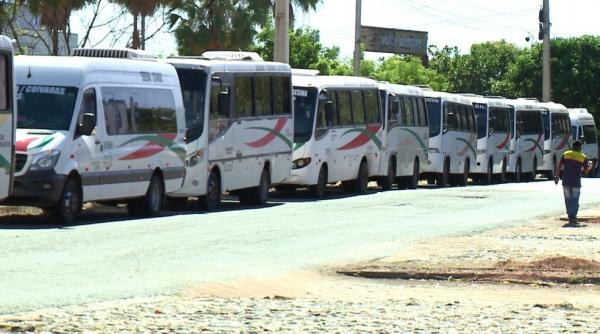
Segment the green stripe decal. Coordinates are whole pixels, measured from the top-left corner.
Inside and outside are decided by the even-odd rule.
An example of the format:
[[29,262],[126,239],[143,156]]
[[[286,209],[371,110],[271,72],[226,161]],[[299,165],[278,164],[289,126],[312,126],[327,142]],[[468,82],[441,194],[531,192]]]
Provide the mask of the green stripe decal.
[[4,156],[0,155],[0,169],[4,169],[6,173],[6,174],[10,174],[11,170],[11,164]]
[[544,155],[544,151],[542,147],[541,146],[538,141],[534,140],[535,139],[527,138],[529,139],[525,139],[524,142],[530,142],[534,144],[534,147],[538,147],[537,148],[543,156]]
[[466,148],[467,148],[472,151],[475,156],[477,155],[475,148],[472,145],[469,141],[462,138],[456,138],[457,141],[462,142],[466,144]]
[[38,144],[32,147],[29,147],[28,150],[33,149],[41,148],[42,147],[51,142],[54,138],[53,136],[45,136],[42,141]]
[[382,149],[382,145],[381,141],[377,136],[377,132],[374,133],[368,130],[370,129],[367,128],[355,128],[345,131],[342,135],[342,137],[349,133],[357,132],[366,137],[370,140],[373,141],[380,150]]
[[425,145],[424,143],[417,133],[410,129],[406,128],[399,127],[399,130],[407,132],[413,136],[417,141],[425,153],[428,153],[428,145]]
[[306,143],[307,142],[303,142],[301,143],[294,143],[294,147],[293,150],[295,151],[299,149],[305,145]]

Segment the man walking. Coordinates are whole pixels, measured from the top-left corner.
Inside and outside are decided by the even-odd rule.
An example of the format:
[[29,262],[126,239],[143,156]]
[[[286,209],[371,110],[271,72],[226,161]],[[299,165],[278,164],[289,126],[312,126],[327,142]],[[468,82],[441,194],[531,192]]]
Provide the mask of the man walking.
[[562,182],[566,209],[569,221],[567,224],[563,225],[563,227],[579,227],[583,226],[577,221],[577,216],[579,205],[579,201],[582,173],[586,173],[589,172],[590,168],[586,155],[581,152],[582,145],[581,142],[576,140],[572,145],[572,149],[564,152],[555,172],[555,184],[558,184],[560,171],[564,168],[562,175]]

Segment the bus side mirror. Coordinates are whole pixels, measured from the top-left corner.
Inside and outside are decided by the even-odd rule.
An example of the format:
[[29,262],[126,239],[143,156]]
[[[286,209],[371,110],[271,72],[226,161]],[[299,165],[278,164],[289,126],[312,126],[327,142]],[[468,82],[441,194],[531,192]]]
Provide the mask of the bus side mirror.
[[325,109],[326,125],[329,126],[333,126],[334,114],[333,106],[333,102],[329,100],[325,104]]
[[229,92],[225,91],[223,91],[219,93],[218,98],[218,109],[219,115],[226,117],[229,117],[230,105],[230,103]]
[[96,122],[95,115],[91,113],[85,113],[83,116],[82,123],[78,125],[78,131],[80,135],[86,136],[90,136],[92,133],[96,125]]

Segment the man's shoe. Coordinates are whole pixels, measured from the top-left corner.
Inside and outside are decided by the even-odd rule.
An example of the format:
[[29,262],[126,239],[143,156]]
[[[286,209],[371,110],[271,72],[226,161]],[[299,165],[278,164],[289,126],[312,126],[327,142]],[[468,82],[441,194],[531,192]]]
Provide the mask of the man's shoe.
[[587,225],[581,224],[575,220],[563,225],[563,227],[570,228],[584,227]]

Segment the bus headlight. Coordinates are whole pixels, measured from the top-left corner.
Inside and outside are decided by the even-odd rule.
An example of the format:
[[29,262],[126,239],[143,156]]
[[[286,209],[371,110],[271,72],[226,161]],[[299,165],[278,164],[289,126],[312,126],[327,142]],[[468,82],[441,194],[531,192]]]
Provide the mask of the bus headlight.
[[32,159],[32,163],[29,169],[31,171],[43,171],[52,169],[56,164],[59,158],[60,154],[60,150],[52,150],[50,151],[46,151],[35,154]]
[[303,168],[310,164],[311,160],[311,158],[299,158],[301,159],[297,159],[292,162],[292,169],[298,169]]

